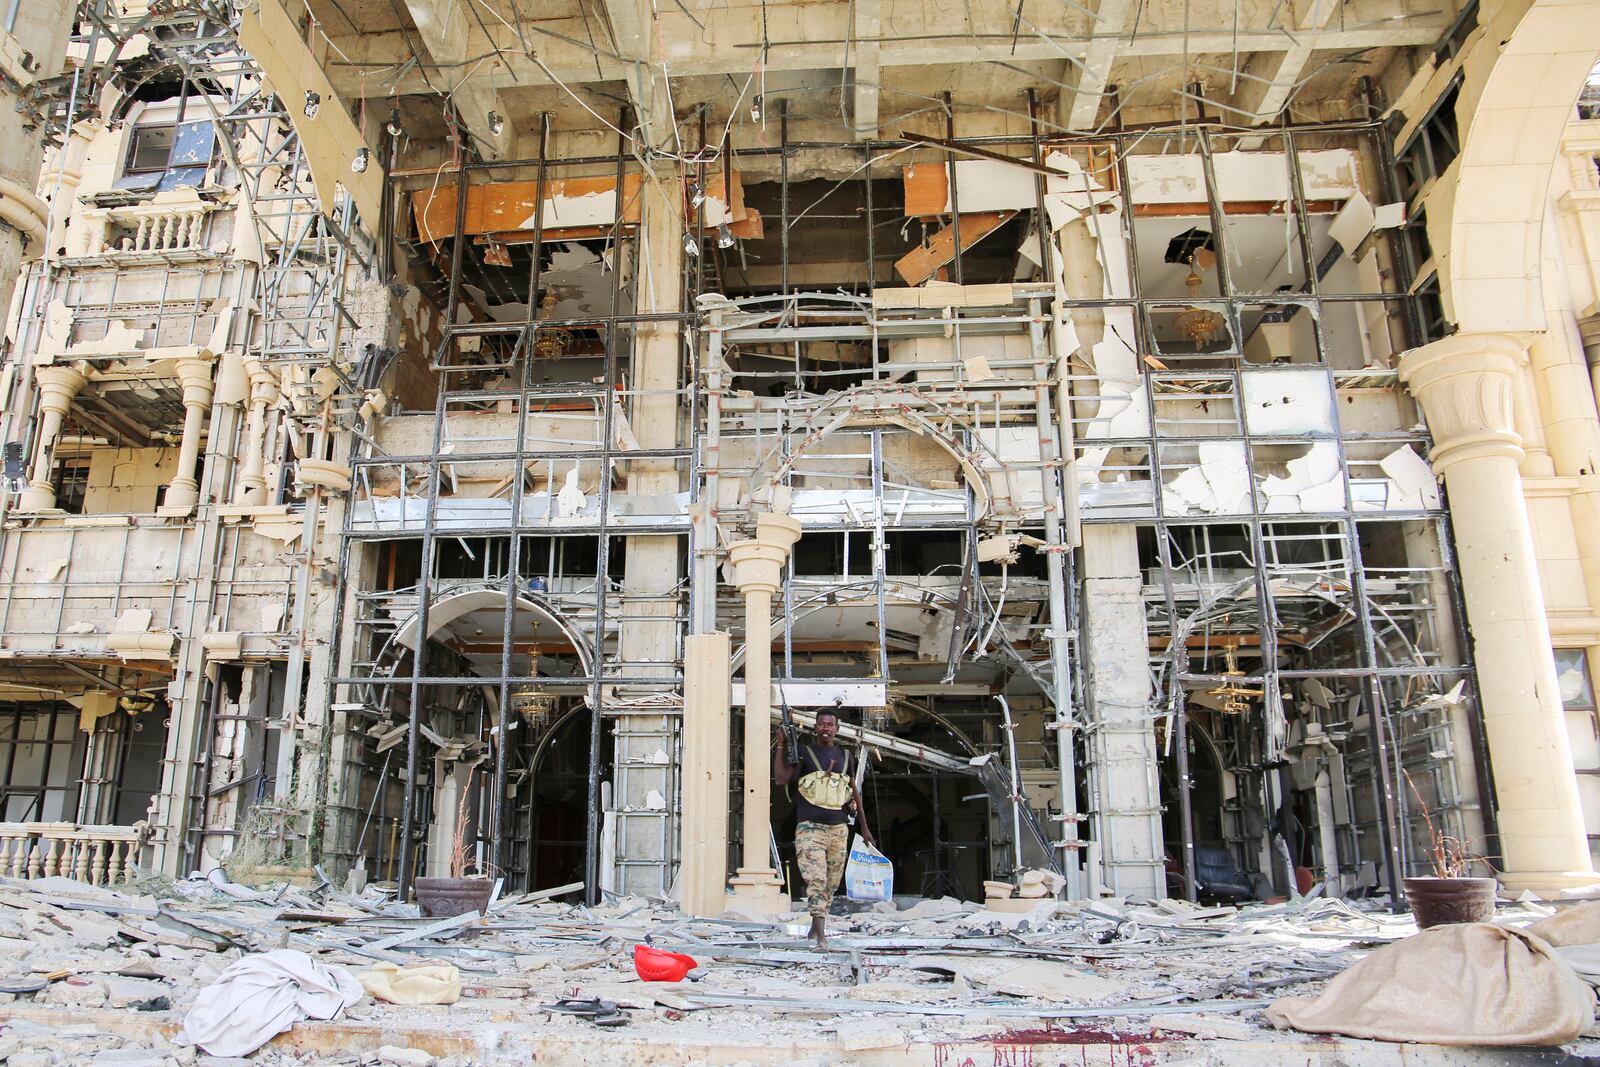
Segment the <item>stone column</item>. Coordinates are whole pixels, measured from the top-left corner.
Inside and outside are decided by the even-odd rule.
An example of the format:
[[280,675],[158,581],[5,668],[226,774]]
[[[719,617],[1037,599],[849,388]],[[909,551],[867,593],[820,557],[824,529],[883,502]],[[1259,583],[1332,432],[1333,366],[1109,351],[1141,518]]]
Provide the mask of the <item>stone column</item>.
[[80,183],[88,149],[94,136],[103,128],[98,121],[77,123],[68,133],[64,144],[57,149],[58,155],[55,159],[47,160],[40,181],[40,196],[48,202],[50,219],[49,246],[58,255],[67,245],[67,231],[75,211],[79,206],[76,200],[76,191]]
[[1516,381],[1525,358],[1525,342],[1509,336],[1458,334],[1404,354],[1399,373],[1424,408],[1434,440],[1433,466],[1448,490],[1464,599],[1476,657],[1479,698],[1496,791],[1505,885],[1547,892],[1594,882],[1568,735],[1559,694],[1549,631],[1519,467],[1524,454],[1513,416]]
[[788,897],[781,892],[783,883],[770,861],[771,729],[771,599],[780,591],[789,551],[800,537],[801,523],[787,516],[768,512],[758,515],[756,535],[729,546],[729,560],[734,569],[734,581],[745,598],[745,649],[744,766],[742,850],[743,862],[730,882],[737,897],[736,908],[747,913],[787,911]]
[[235,487],[234,502],[241,505],[258,506],[266,503],[265,456],[265,444],[267,429],[267,411],[278,398],[279,392],[275,377],[262,363],[252,359],[246,359],[250,385],[250,407],[246,435],[245,453],[238,482]]
[[[668,892],[680,813],[672,804],[665,811],[653,807],[652,795],[671,796],[674,788],[668,765],[655,763],[653,753],[673,750],[672,735],[677,723],[634,702],[649,695],[648,688],[617,686],[605,704],[613,719],[612,803],[618,829],[614,889],[623,894],[654,896]],[[640,534],[626,537],[618,639],[622,673],[626,676],[670,676],[682,654],[678,642],[683,537]],[[626,394],[617,392],[613,444],[620,447],[624,422],[641,449],[672,449],[679,445],[681,372],[685,362],[679,321],[664,319],[638,322],[633,329],[634,347]],[[635,300],[640,313],[676,314],[682,306],[682,184],[665,173],[643,182]],[[683,487],[679,461],[669,458],[631,458],[625,454],[616,460],[617,490],[636,500],[670,501]]]
[[679,881],[681,906],[689,915],[718,916],[725,910],[728,851],[731,701],[730,637],[725,631],[689,635],[685,638],[681,808],[682,843]]
[[1136,527],[1130,523],[1083,526],[1083,625],[1088,677],[1088,711],[1094,724],[1089,737],[1089,769],[1096,787],[1091,794],[1097,798],[1093,818],[1107,884],[1120,896],[1160,898],[1166,894],[1164,854],[1158,774],[1159,760],[1151,714],[1149,651]]
[[176,473],[165,494],[163,510],[178,509],[186,512],[195,506],[199,498],[198,481],[194,474],[199,458],[201,436],[213,393],[213,363],[203,359],[186,359],[178,361],[177,370],[182,383],[185,416]]
[[20,496],[17,509],[22,512],[38,512],[52,510],[56,505],[56,491],[52,478],[54,448],[72,401],[88,380],[83,374],[70,366],[45,366],[37,369],[35,375],[40,401],[40,422],[35,448],[33,468],[28,486]]

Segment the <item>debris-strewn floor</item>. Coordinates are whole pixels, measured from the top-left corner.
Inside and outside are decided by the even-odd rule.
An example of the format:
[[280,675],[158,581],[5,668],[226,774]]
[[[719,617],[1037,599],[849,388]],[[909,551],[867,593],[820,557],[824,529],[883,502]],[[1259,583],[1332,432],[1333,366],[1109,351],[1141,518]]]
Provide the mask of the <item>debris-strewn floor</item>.
[[[410,1035],[437,1030],[455,1062],[529,1062],[516,1048],[549,1037],[660,1044],[686,1050],[730,1044],[809,1048],[823,1042],[842,1052],[999,1040],[1018,1047],[1118,1043],[1147,1050],[1191,1038],[1294,1044],[1313,1039],[1263,1028],[1259,1009],[1279,994],[1310,992],[1372,947],[1415,932],[1410,918],[1330,900],[1236,909],[1164,901],[1154,906],[1043,901],[1028,914],[994,912],[947,898],[835,917],[832,952],[811,950],[792,925],[686,917],[633,898],[592,908],[523,898],[497,902],[488,919],[418,919],[415,908],[331,890],[265,889],[192,882],[118,893],[56,878],[28,882],[0,880],[0,990],[48,981],[37,993],[0,993],[0,1052],[10,1067],[71,1063],[133,1065],[195,1062],[196,1050],[170,1040],[198,991],[245,952],[299,947],[324,963],[360,971],[379,960],[452,962],[463,974],[463,998],[448,1006],[396,1006],[363,999],[338,1022],[300,1025]],[[432,1063],[427,1052],[328,1039],[297,1061],[290,1034],[254,1055],[254,1063]],[[644,940],[695,956],[705,974],[697,982],[643,983],[633,973],[633,947]],[[601,997],[627,1011],[626,1024],[612,1029],[540,1008],[564,996]],[[1529,905],[1503,909],[1502,919],[1536,918],[1548,910]]]

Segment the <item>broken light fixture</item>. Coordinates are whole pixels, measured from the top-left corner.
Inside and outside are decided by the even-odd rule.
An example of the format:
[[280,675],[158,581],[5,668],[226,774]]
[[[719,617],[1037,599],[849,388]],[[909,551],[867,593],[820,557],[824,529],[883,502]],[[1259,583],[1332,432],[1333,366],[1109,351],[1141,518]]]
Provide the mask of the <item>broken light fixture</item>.
[[1198,348],[1209,347],[1226,329],[1226,320],[1221,313],[1197,305],[1202,280],[1200,272],[1215,264],[1215,247],[1213,233],[1199,228],[1190,228],[1175,236],[1169,241],[1163,257],[1164,262],[1176,265],[1186,265],[1190,268],[1184,282],[1191,306],[1177,315],[1174,323],[1183,337]]
[[487,266],[510,267],[512,263],[508,246],[504,243],[490,236],[486,239],[482,262]]
[[1222,698],[1218,710],[1227,714],[1243,714],[1251,708],[1247,698],[1260,698],[1264,692],[1262,688],[1240,686],[1232,680],[1245,678],[1245,672],[1238,667],[1236,655],[1238,644],[1234,641],[1229,641],[1223,647],[1225,668],[1221,673],[1226,680],[1206,692],[1210,695]]
[[1182,336],[1198,348],[1204,348],[1212,344],[1224,331],[1226,324],[1224,316],[1218,312],[1197,305],[1202,278],[1192,266],[1185,283],[1191,305],[1175,317],[1174,322]]
[[[559,326],[545,327],[536,325],[536,336],[532,346],[534,357],[542,359],[554,359],[566,354],[575,339],[571,331]],[[546,318],[552,317],[559,298],[554,290],[547,290],[540,303],[541,317]]]

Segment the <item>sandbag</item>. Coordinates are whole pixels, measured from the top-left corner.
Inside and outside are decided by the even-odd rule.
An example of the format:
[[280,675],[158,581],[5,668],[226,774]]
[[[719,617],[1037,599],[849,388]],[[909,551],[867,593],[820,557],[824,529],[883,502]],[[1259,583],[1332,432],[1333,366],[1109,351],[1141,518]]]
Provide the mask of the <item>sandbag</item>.
[[1390,1041],[1423,1042],[1454,1046],[1558,1045],[1574,1040],[1590,1026],[1594,1015],[1594,994],[1586,983],[1542,939],[1486,923],[1438,926],[1376,950],[1332,980],[1318,997],[1283,997],[1267,1008],[1266,1019],[1278,1028]]
[[1535,936],[1553,946],[1586,945],[1600,943],[1600,900],[1588,900],[1560,910],[1548,917],[1523,927],[1522,932]]
[[445,1005],[455,1003],[461,996],[461,978],[457,967],[449,964],[411,964],[401,967],[391,962],[379,962],[356,977],[366,993],[375,999],[391,1003],[411,1005]]
[[1523,933],[1536,937],[1552,946],[1557,956],[1592,986],[1600,986],[1600,901],[1588,900],[1560,910],[1551,916],[1522,928]]
[[853,901],[868,902],[890,901],[893,895],[893,867],[889,860],[880,852],[857,835],[853,839],[845,871],[845,881],[848,898]]

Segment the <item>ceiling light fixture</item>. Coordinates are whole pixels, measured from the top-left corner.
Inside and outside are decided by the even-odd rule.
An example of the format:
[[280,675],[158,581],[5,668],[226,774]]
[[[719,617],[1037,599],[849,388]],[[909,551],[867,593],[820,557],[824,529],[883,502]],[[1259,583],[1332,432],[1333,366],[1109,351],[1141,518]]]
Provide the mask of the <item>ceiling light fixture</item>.
[[307,118],[315,118],[321,103],[321,97],[317,92],[310,90],[306,90],[303,110],[304,114]]
[[490,236],[486,241],[483,254],[483,261],[486,266],[508,267],[512,265],[508,246]]
[[1192,267],[1184,282],[1192,305],[1176,316],[1175,324],[1182,335],[1198,348],[1205,348],[1215,342],[1225,329],[1226,321],[1220,312],[1195,305],[1199,297],[1202,280],[1197,271]]
[[686,231],[683,236],[683,246],[686,254],[697,257],[700,255],[700,250],[699,243],[693,233]]
[[400,110],[396,107],[391,109],[391,113],[386,126],[387,132],[394,137],[398,137],[402,135],[403,129],[401,122]]
[[[542,359],[553,359],[564,355],[569,351],[575,340],[574,334],[569,330],[559,326],[538,326],[533,345],[534,357]],[[552,289],[546,292],[540,303],[541,319],[554,319],[559,300],[556,290]],[[531,578],[528,587],[530,592],[541,593],[545,591],[544,578]]]
[[370,150],[366,147],[362,147],[357,152],[351,163],[351,170],[355,173],[362,173],[367,170],[370,160]]
[[705,202],[706,196],[704,189],[699,182],[691,182],[688,187],[688,191],[691,207],[697,209]]
[[726,249],[732,247],[735,243],[735,238],[728,223],[723,223],[718,226],[717,248]]

